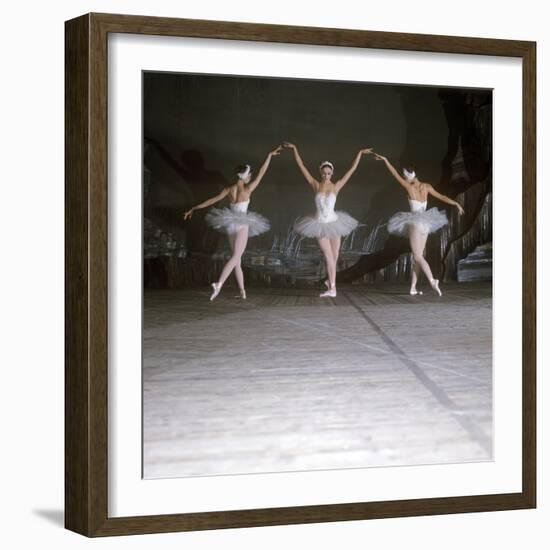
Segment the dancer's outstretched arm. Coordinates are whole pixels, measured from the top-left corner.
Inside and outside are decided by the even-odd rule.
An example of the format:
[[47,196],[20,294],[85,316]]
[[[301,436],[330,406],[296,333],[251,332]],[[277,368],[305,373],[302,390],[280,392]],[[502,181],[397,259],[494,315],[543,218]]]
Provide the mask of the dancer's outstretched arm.
[[431,184],[425,184],[429,194],[430,194],[442,201],[448,204],[455,206],[458,210],[460,215],[464,214],[463,207],[456,201],[445,195],[441,194],[435,190]]
[[372,148],[366,148],[360,150],[357,154],[349,170],[345,173],[343,177],[338,180],[335,184],[336,188],[336,193],[346,184],[357,168],[360,160],[363,154],[369,154],[372,152]]
[[376,160],[380,160],[384,162],[389,171],[393,176],[407,191],[410,187],[410,183],[400,175],[393,165],[389,162],[387,158],[379,154],[374,153],[374,157]]
[[228,187],[223,189],[219,194],[193,207],[189,210],[184,213],[184,220],[190,219],[194,211],[200,209],[205,208],[214,204],[218,202],[227,196],[229,192],[230,188]]
[[312,187],[316,191],[318,186],[318,182],[312,176],[305,166],[298,152],[297,147],[293,144],[289,142],[283,142],[284,147],[289,148],[293,150],[295,159],[300,169],[306,180]]
[[254,191],[259,184],[266,172],[271,160],[272,156],[278,155],[282,149],[282,145],[279,145],[277,148],[270,152],[268,154],[264,162],[260,168],[256,177],[253,181],[249,183],[247,187],[250,193]]

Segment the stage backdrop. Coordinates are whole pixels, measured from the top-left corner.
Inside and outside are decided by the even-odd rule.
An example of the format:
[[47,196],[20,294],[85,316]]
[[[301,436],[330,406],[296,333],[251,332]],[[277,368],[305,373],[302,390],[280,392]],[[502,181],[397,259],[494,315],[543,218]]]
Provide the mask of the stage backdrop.
[[[197,211],[191,220],[184,222],[181,213],[235,182],[235,166],[249,162],[256,172],[269,151],[285,140],[296,144],[306,165],[315,178],[320,161],[329,160],[335,165],[334,181],[349,168],[359,148],[372,147],[400,168],[407,163],[414,163],[419,179],[432,183],[437,190],[461,201],[467,213],[459,220],[454,209],[432,198],[429,205],[446,210],[451,224],[429,238],[426,253],[436,275],[445,280],[486,280],[491,278],[491,229],[492,93],[487,90],[387,85],[374,83],[146,72],[143,79],[143,129],[144,287],[169,288],[207,284],[214,280],[230,250],[224,236],[205,225],[206,210]],[[301,238],[291,228],[297,217],[314,211],[313,195],[288,149],[274,157],[265,177],[253,195],[250,208],[270,219],[271,231],[249,240],[243,262],[248,284],[279,286],[316,284],[324,272],[316,241]],[[338,197],[337,208],[348,212],[362,224],[344,240],[338,268],[339,282],[404,281],[410,276],[411,260],[407,240],[387,235],[386,222],[393,213],[408,209],[406,195],[383,164],[364,156],[356,172]]]

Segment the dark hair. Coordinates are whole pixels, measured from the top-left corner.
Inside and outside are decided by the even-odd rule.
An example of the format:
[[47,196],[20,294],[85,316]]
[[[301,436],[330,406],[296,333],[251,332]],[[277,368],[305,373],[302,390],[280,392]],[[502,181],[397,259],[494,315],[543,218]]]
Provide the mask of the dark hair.
[[415,165],[412,163],[407,163],[403,165],[403,169],[407,170],[409,172],[416,172]]

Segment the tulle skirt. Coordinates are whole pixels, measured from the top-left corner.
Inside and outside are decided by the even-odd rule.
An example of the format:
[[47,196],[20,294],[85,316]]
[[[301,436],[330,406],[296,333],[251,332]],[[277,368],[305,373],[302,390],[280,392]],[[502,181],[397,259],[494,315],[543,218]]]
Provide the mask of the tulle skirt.
[[323,222],[313,216],[305,216],[297,220],[294,225],[294,230],[302,236],[313,238],[331,238],[341,236],[345,236],[351,233],[358,226],[359,222],[347,213],[342,211],[335,211],[337,219],[330,222]]
[[388,221],[387,228],[389,233],[404,236],[408,236],[410,227],[414,226],[424,233],[431,233],[436,231],[448,223],[447,217],[444,211],[439,210],[435,207],[421,212],[399,212],[393,215]]
[[205,217],[205,221],[211,226],[217,230],[229,234],[235,233],[240,229],[247,226],[249,229],[248,236],[252,237],[268,231],[270,227],[269,221],[263,216],[255,212],[250,211],[246,212],[236,212],[228,208],[211,208]]

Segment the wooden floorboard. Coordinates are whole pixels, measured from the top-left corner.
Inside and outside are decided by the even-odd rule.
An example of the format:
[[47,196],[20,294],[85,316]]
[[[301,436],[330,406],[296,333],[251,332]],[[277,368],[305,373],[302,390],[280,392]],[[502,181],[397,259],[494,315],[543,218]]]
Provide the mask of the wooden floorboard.
[[336,299],[320,299],[314,290],[249,288],[247,301],[235,299],[233,288],[225,288],[216,300],[209,302],[209,288],[146,291],[144,297],[143,338],[144,477],[151,478],[475,461],[492,460],[492,315],[491,284],[446,284],[441,298],[428,291],[422,296],[409,296],[404,285],[341,286]]

